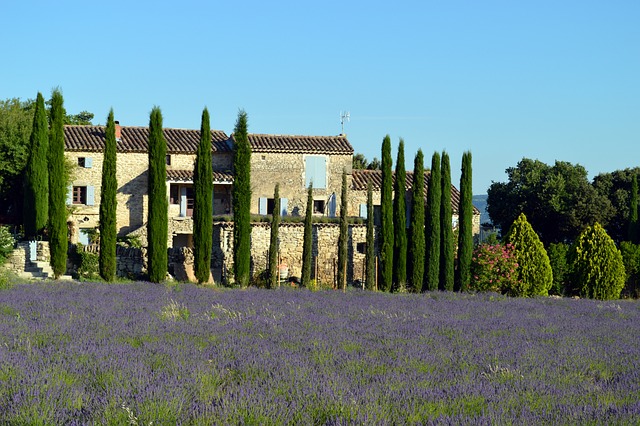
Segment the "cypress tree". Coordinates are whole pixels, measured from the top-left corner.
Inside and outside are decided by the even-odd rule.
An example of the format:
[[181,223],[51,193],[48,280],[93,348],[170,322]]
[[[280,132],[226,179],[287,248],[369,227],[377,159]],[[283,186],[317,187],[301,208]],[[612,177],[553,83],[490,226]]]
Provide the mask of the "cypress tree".
[[30,138],[30,153],[25,173],[24,208],[23,207],[25,237],[31,239],[42,235],[48,221],[49,185],[48,178],[47,159],[49,147],[49,131],[43,95],[38,91],[32,130]]
[[194,230],[193,234],[194,244],[194,271],[199,284],[209,282],[211,275],[211,260],[213,227],[212,226],[212,206],[213,178],[212,165],[210,119],[208,109],[205,107],[202,113],[199,145],[197,151],[194,174],[194,205],[193,222]]
[[269,261],[269,288],[275,288],[279,287],[278,251],[278,239],[280,219],[280,209],[279,184],[276,184],[274,191],[274,207],[272,215],[270,234]]
[[302,258],[302,263],[301,284],[305,287],[309,287],[311,282],[312,256],[312,225],[313,203],[313,184],[311,181],[308,188],[308,193],[306,211],[304,223],[303,251]]
[[238,114],[233,136],[235,141],[234,148],[234,170],[235,174],[232,192],[233,200],[234,228],[234,274],[236,284],[244,287],[249,284],[250,274],[251,248],[251,220],[250,216],[251,194],[251,182],[250,169],[251,149],[248,139],[247,126],[247,113],[241,109]]
[[372,192],[373,193],[371,180],[369,180],[367,186],[367,213],[366,236],[366,288],[373,291],[376,287],[375,278],[376,280],[375,253],[374,224],[374,213]]
[[162,114],[160,108],[155,106],[150,113],[149,136],[149,160],[148,193],[149,198],[147,231],[148,245],[148,267],[149,281],[158,283],[166,279],[168,265],[168,255],[167,251],[168,241],[168,203],[166,193],[166,140],[163,135],[162,122]]
[[393,261],[394,239],[393,212],[393,204],[392,199],[393,187],[391,149],[390,135],[386,135],[383,141],[382,148],[382,176],[381,199],[382,220],[381,239],[381,282],[380,289],[384,291],[390,291],[392,286],[394,262]]
[[547,296],[549,291],[553,285],[553,273],[548,255],[540,239],[528,221],[524,213],[521,213],[511,226],[505,238],[505,243],[513,245],[516,259],[518,264],[518,288],[513,288],[509,290],[510,294],[514,296]]
[[65,169],[64,144],[64,120],[65,114],[63,104],[63,96],[59,89],[54,89],[51,101],[51,124],[49,144],[49,222],[51,265],[55,279],[59,278],[66,270],[67,251],[68,247],[67,230],[67,213],[66,200],[67,174]]
[[100,275],[107,282],[113,281],[116,273],[116,241],[117,235],[116,214],[117,202],[116,195],[117,191],[116,164],[116,145],[115,126],[113,109],[111,109],[108,115],[105,136],[105,144],[100,195],[99,221],[100,237],[99,267]]
[[440,277],[440,215],[441,193],[441,182],[440,163],[441,158],[439,152],[434,152],[432,159],[431,169],[429,177],[426,209],[425,218],[425,244],[426,248],[425,259],[425,273],[424,278],[423,291],[432,291],[437,290]]
[[340,216],[340,230],[338,244],[338,287],[343,290],[346,290],[347,276],[348,237],[347,204],[347,175],[345,170],[343,170],[342,177],[341,199]]
[[640,240],[640,229],[638,217],[638,187],[637,174],[633,173],[632,177],[629,209],[630,207],[629,221],[628,236],[628,240],[636,245]]
[[397,291],[406,287],[407,272],[406,268],[407,254],[406,206],[405,198],[406,188],[406,176],[404,152],[404,141],[400,138],[396,164],[393,207],[394,235],[394,255],[393,282],[394,290]]
[[442,155],[441,180],[442,185],[441,194],[441,248],[440,285],[440,289],[448,291],[453,291],[454,287],[454,247],[452,223],[451,184],[451,175],[449,155],[444,151]]
[[472,192],[472,159],[471,152],[467,152],[463,153],[462,162],[460,184],[459,222],[458,235],[458,266],[456,278],[456,289],[459,291],[468,291],[470,287],[471,277],[471,263],[473,252],[473,215]]
[[424,273],[425,239],[424,222],[425,207],[424,196],[424,160],[422,151],[418,150],[414,160],[412,189],[411,219],[409,228],[408,255],[407,263],[408,277],[409,282],[413,291],[420,292],[422,288]]

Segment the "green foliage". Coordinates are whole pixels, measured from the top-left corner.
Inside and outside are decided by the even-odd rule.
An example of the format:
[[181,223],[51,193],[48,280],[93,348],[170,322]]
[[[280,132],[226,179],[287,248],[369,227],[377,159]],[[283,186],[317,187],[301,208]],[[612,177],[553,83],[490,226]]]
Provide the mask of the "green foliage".
[[412,187],[411,218],[408,235],[408,254],[407,265],[409,286],[413,292],[421,292],[424,275],[425,235],[424,231],[425,213],[424,188],[424,159],[422,151],[418,150],[414,160],[413,177]]
[[625,269],[625,286],[623,290],[623,295],[636,298],[640,296],[640,245],[625,241],[620,243],[620,249]]
[[313,236],[312,232],[313,230],[312,225],[313,203],[313,185],[311,181],[308,188],[308,192],[304,228],[303,246],[302,261],[301,285],[308,288],[311,281],[312,259],[312,248]]
[[271,288],[275,288],[279,287],[280,273],[278,266],[278,259],[279,255],[278,250],[278,245],[279,229],[281,214],[280,210],[281,208],[279,190],[279,183],[276,183],[274,191],[274,208],[272,213],[272,217],[270,231],[269,262],[269,268],[268,272],[269,278],[268,286]]
[[30,140],[30,152],[25,171],[24,200],[23,213],[25,238],[30,239],[42,236],[47,225],[48,219],[49,187],[48,166],[49,134],[46,110],[42,94],[38,91]]
[[113,109],[111,109],[108,116],[107,121],[105,140],[104,160],[102,169],[101,192],[100,208],[99,212],[100,236],[100,241],[99,264],[100,275],[104,280],[109,282],[114,280],[116,272],[116,250],[117,230],[116,219],[117,200],[116,196],[117,192],[116,161],[116,143],[115,126]]
[[236,284],[244,287],[248,285],[250,276],[251,244],[251,218],[250,214],[251,196],[251,176],[250,169],[251,149],[248,139],[247,126],[247,113],[241,110],[238,114],[233,136],[235,142],[234,147],[234,169],[235,173],[232,192],[234,221],[234,275]]
[[367,212],[366,235],[366,287],[368,290],[372,290],[376,289],[376,274],[374,224],[374,211],[372,197],[372,184],[370,179],[367,184]]
[[471,269],[472,278],[470,284],[470,289],[476,291],[490,291],[502,293],[510,293],[521,286],[518,277],[518,264],[516,259],[515,248],[510,244],[503,245],[499,244],[481,244],[475,248],[472,256]]
[[511,227],[505,238],[505,242],[514,246],[516,257],[518,264],[518,275],[521,287],[512,289],[511,293],[515,296],[547,296],[553,284],[553,274],[547,253],[542,243],[532,227],[529,223],[524,213],[521,213]]
[[166,141],[163,134],[162,125],[162,114],[160,108],[155,106],[150,113],[149,132],[149,162],[148,191],[149,197],[147,230],[148,246],[148,265],[149,281],[158,283],[165,280],[168,267],[168,255],[167,251],[168,241],[168,205],[166,183]]
[[62,93],[57,89],[53,90],[51,102],[51,125],[49,141],[49,154],[48,158],[49,170],[49,226],[51,261],[53,272],[56,279],[65,273],[68,247],[67,228],[67,219],[66,196],[67,188],[64,151],[64,113]]
[[338,242],[338,265],[337,269],[338,284],[338,288],[346,291],[347,279],[347,265],[349,232],[347,219],[348,207],[348,191],[346,170],[343,170],[342,177],[341,197],[340,216],[340,230]]
[[77,271],[79,278],[87,280],[93,280],[99,277],[99,255],[88,251],[84,251],[84,246],[80,243],[78,243],[75,248],[76,260],[78,267]]
[[458,265],[456,277],[456,286],[458,291],[465,291],[469,289],[471,278],[471,272],[470,268],[473,251],[473,205],[472,201],[473,197],[472,178],[472,159],[471,152],[467,152],[463,153],[461,170],[460,187],[459,219],[458,236]]
[[452,224],[451,183],[451,175],[449,155],[444,151],[442,155],[441,180],[441,214],[440,212],[441,230],[440,285],[440,290],[453,291],[454,287],[454,242]]
[[431,172],[429,176],[428,186],[427,201],[425,217],[425,244],[426,248],[425,259],[425,273],[423,287],[423,291],[429,290],[433,291],[438,289],[438,285],[440,278],[440,241],[441,237],[440,228],[441,178],[441,158],[439,152],[434,152],[432,157]]
[[553,284],[548,293],[555,295],[564,295],[566,292],[567,282],[569,271],[569,267],[567,258],[570,246],[565,243],[551,243],[547,249],[547,252],[552,270],[553,280]]
[[528,219],[546,246],[552,242],[573,241],[584,227],[597,222],[605,224],[612,218],[614,212],[611,203],[606,196],[598,192],[590,183],[584,167],[566,162],[556,161],[554,165],[550,166],[537,160],[522,159],[516,167],[506,169],[509,181],[505,183],[495,182],[488,188],[487,209],[494,224],[506,231],[521,212],[526,214]]
[[390,291],[392,286],[393,272],[394,231],[393,216],[393,203],[392,198],[393,186],[391,150],[391,143],[390,136],[387,134],[383,140],[382,149],[382,176],[381,199],[382,227],[381,225],[381,246],[380,257],[381,271],[380,290],[386,291]]
[[397,291],[401,288],[406,288],[407,272],[407,257],[406,204],[405,200],[406,192],[406,176],[404,152],[404,141],[400,138],[396,164],[393,207],[394,235],[394,253],[393,257],[394,261],[393,274],[393,290]]
[[[617,242],[629,240],[629,227],[632,217],[632,209],[630,208],[633,203],[631,199],[634,192],[632,188],[634,175],[637,180],[640,176],[640,167],[635,167],[597,175],[593,180],[593,185],[597,193],[607,199],[613,208],[613,214],[606,223],[605,229],[611,238]],[[604,221],[599,223],[604,225]],[[632,240],[632,242],[640,242]]]
[[628,240],[634,243],[638,243],[640,240],[640,227],[638,221],[638,184],[637,175],[633,173],[632,177],[630,193],[629,214]]
[[6,258],[10,255],[14,248],[15,241],[12,234],[7,226],[0,226],[0,266],[5,262]]
[[580,234],[570,250],[569,256],[571,267],[571,282],[574,290],[582,297],[604,300],[619,298],[625,283],[625,270],[622,255],[616,247],[614,242],[599,223],[589,226]]
[[194,244],[194,273],[199,283],[207,283],[211,275],[211,262],[213,226],[212,217],[213,213],[212,206],[213,186],[212,175],[212,165],[210,119],[208,109],[204,108],[201,119],[200,140],[197,152],[194,173],[194,207],[193,222],[194,230],[193,234]]

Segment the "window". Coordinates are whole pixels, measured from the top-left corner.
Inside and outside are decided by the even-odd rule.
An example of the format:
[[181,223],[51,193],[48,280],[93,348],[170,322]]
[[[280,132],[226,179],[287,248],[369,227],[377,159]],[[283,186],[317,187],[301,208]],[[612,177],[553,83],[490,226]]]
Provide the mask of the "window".
[[78,166],[84,168],[91,168],[92,166],[92,158],[90,157],[78,157]]
[[314,200],[313,205],[313,214],[318,214],[323,215],[325,211],[325,201],[323,200]]
[[166,165],[171,165],[171,155],[166,155]]
[[366,242],[360,242],[356,244],[356,249],[357,253],[364,254],[366,254]]
[[311,182],[314,189],[326,189],[326,156],[316,156],[310,155],[305,157],[305,187],[308,187]]
[[[263,215],[272,214],[275,207],[275,199],[271,198],[261,197],[259,199],[259,206],[258,213]],[[280,216],[287,216],[288,204],[288,198],[280,198]]]
[[170,204],[180,204],[179,185],[174,184],[170,184]]
[[69,204],[77,204],[88,205],[90,206],[94,205],[94,186],[73,186],[71,189],[70,200]]

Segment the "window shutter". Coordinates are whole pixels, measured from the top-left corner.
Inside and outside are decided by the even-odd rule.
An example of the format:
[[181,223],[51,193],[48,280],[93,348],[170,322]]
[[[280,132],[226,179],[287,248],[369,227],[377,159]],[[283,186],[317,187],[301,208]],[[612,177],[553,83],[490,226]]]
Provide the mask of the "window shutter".
[[85,157],[85,163],[84,167],[87,168],[92,168],[92,158],[90,157]]
[[85,229],[80,229],[78,235],[78,242],[84,245],[89,245],[89,237]]
[[73,187],[71,184],[69,187],[68,185],[67,198],[67,205],[72,205],[73,203]]
[[95,205],[95,190],[93,186],[87,186],[86,189],[86,205],[91,206]]
[[365,203],[361,203],[359,206],[359,216],[362,218],[366,219],[367,217],[367,204]]
[[314,189],[326,189],[326,156],[307,156],[305,159],[305,185],[307,188],[312,181]]
[[329,199],[329,207],[328,205],[329,213],[329,217],[335,217],[336,215],[336,204],[337,206],[336,198],[336,194],[334,193],[333,192]]
[[183,186],[184,187],[180,187],[180,211],[179,216],[182,217],[186,217],[187,201],[187,188]]
[[286,198],[280,198],[280,204],[281,216],[286,216],[288,211],[288,199]]
[[259,200],[259,214],[264,215],[268,214],[267,211],[267,198],[265,197],[260,197]]

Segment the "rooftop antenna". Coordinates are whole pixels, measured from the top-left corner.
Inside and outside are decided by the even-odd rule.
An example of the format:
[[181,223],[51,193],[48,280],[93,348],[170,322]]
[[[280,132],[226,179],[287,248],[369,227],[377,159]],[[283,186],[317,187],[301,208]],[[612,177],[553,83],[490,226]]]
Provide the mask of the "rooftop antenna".
[[346,112],[341,111],[340,113],[341,133],[342,134],[344,134],[344,127],[345,119],[347,123],[348,122],[350,121],[350,114],[347,110]]

